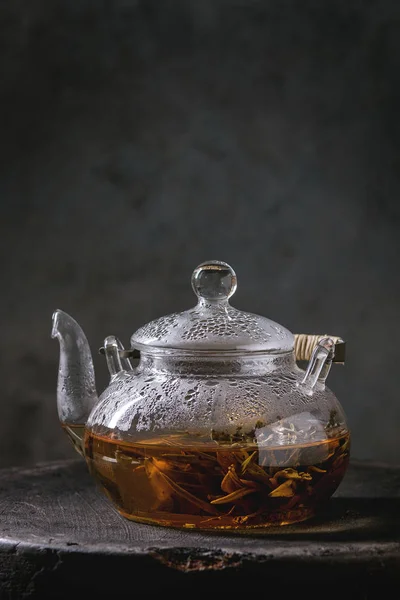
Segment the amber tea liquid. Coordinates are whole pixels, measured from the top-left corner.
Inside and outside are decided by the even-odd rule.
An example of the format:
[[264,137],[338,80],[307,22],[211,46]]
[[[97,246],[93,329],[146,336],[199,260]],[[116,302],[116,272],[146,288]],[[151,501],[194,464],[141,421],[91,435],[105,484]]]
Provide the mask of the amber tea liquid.
[[287,524],[301,521],[313,516],[317,507],[331,496],[341,481],[347,468],[349,453],[349,434],[312,444],[263,449],[254,445],[222,447],[203,444],[183,446],[178,434],[162,440],[151,440],[147,443],[131,444],[86,433],[85,442],[85,453],[89,468],[106,494],[124,517],[142,522],[177,527],[208,529],[244,529]]

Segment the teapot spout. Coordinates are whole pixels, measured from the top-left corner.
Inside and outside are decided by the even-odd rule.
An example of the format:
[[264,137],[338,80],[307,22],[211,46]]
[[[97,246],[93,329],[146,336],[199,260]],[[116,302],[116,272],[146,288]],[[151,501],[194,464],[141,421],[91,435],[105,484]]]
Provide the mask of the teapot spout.
[[96,389],[93,362],[89,344],[83,331],[76,321],[66,313],[58,309],[52,315],[52,328],[51,337],[58,339],[60,346],[60,355],[57,388],[57,405],[60,422],[72,441],[75,448],[79,453],[83,455],[83,437],[85,424],[92,409],[98,398]]

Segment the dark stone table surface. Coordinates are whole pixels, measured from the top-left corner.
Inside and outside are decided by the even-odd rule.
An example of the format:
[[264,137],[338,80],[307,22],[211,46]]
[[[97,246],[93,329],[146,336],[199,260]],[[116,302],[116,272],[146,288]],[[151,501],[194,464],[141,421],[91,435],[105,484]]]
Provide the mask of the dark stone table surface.
[[0,471],[0,598],[71,598],[84,592],[92,598],[117,596],[150,598],[172,593],[179,597],[224,596],[294,598],[305,593],[308,598],[345,597],[347,592],[353,598],[375,598],[385,590],[396,590],[400,584],[400,467],[375,463],[352,461],[344,481],[324,511],[316,518],[305,523],[250,534],[226,533],[200,533],[134,523],[121,517],[97,489],[83,461],[71,460],[42,464],[34,468],[15,468]]

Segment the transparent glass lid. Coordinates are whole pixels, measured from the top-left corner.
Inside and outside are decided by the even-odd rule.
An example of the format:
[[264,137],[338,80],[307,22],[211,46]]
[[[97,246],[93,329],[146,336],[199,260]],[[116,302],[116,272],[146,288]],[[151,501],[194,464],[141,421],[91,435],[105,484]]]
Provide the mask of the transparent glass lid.
[[229,300],[236,290],[237,284],[237,277],[231,266],[224,262],[215,260],[202,263],[194,270],[191,280],[193,289],[198,298],[197,305],[191,309],[159,318],[139,328],[131,337],[131,346],[140,350],[162,349],[192,352],[226,352],[233,353],[256,352],[282,353],[292,351],[294,346],[294,335],[284,327],[265,317],[239,310],[230,305]]

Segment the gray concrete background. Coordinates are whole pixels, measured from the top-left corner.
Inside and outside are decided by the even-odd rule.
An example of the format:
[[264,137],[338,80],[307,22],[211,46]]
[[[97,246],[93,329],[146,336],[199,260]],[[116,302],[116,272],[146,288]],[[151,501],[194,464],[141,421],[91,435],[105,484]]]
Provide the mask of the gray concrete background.
[[398,385],[399,296],[399,197],[400,3],[396,1],[184,0],[96,0],[6,0],[0,4],[0,201],[1,205],[0,278],[1,342],[0,465],[22,464],[74,455],[57,422],[55,395],[59,346],[50,336],[52,310],[59,306],[76,318],[86,332],[93,348],[99,390],[107,383],[106,366],[96,352],[106,334],[116,334],[126,343],[134,329],[151,319],[195,304],[189,278],[195,265],[212,257],[230,262],[238,274],[238,290],[232,302],[236,307],[270,316],[295,332],[333,333],[348,341],[348,363],[331,371],[330,384],[344,406],[353,434],[353,457],[400,462],[400,407]]

